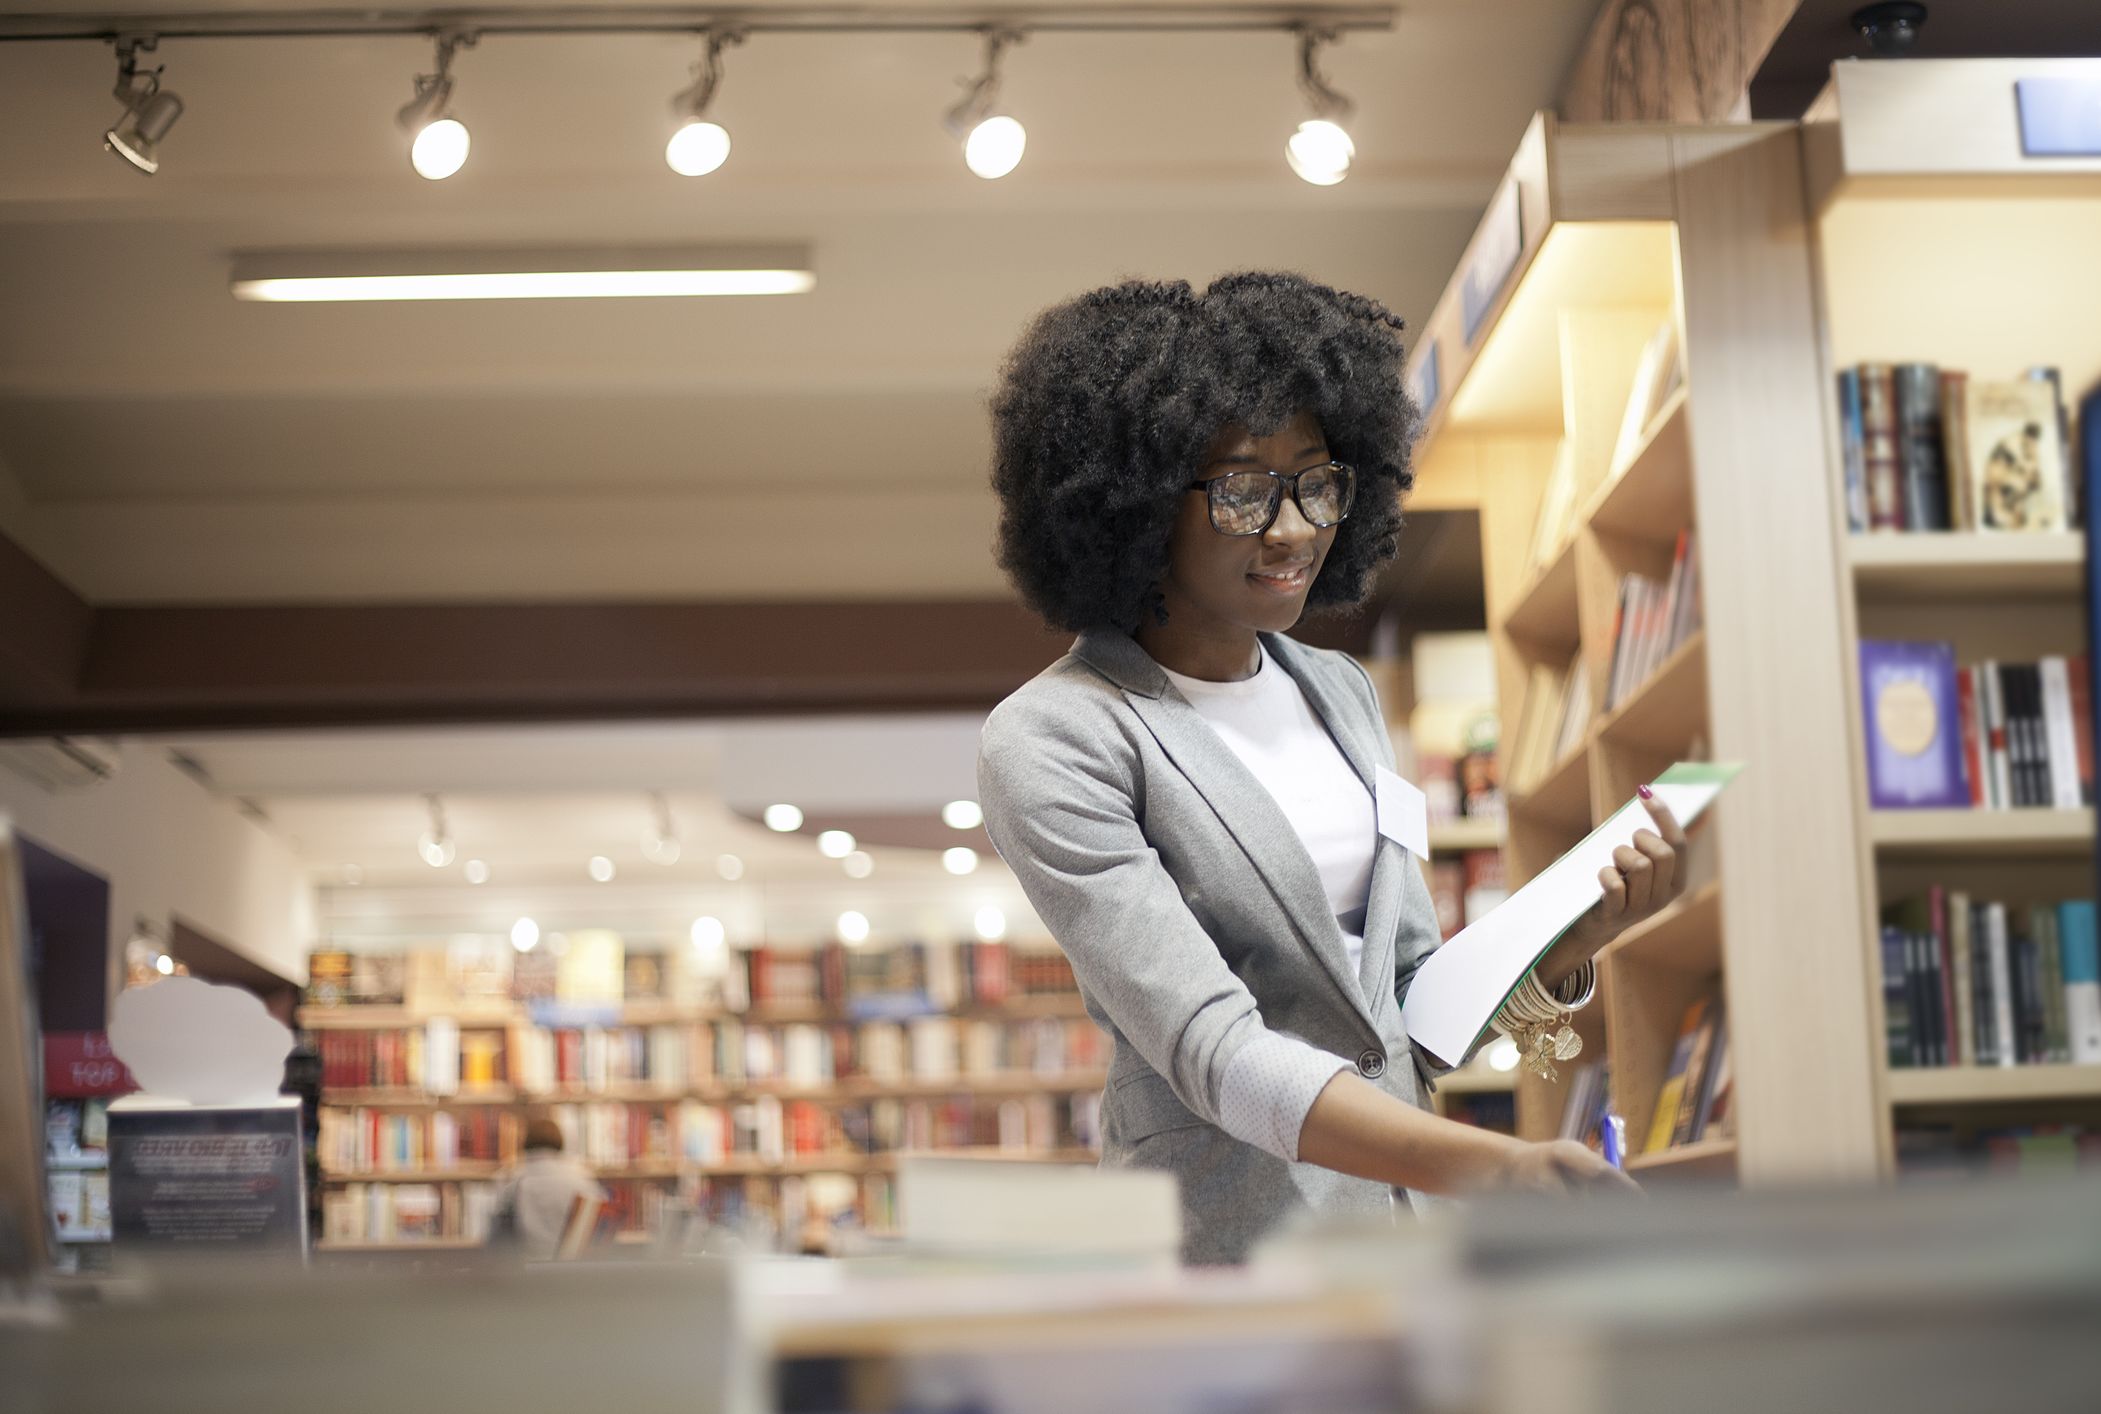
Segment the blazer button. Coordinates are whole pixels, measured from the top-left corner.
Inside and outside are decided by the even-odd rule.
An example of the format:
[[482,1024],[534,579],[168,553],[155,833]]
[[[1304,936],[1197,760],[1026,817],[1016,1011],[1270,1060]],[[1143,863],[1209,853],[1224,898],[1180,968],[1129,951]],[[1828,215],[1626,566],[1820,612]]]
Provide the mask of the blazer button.
[[1380,1051],[1367,1049],[1358,1058],[1357,1067],[1363,1076],[1375,1079],[1382,1075],[1386,1067],[1386,1058]]

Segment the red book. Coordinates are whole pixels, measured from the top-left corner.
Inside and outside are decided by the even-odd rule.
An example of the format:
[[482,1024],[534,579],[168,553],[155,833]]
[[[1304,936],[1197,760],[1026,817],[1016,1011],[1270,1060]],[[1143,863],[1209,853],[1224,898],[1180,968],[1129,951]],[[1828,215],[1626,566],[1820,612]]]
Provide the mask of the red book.
[[2083,804],[2095,803],[2094,731],[2089,659],[2084,654],[2070,659],[2068,671],[2074,733],[2076,741],[2077,767]]
[[1973,807],[1983,807],[1986,802],[1984,766],[1977,727],[1975,674],[1973,668],[1959,668],[1956,677],[1958,712],[1961,722],[1963,755],[1966,776]]
[[1954,978],[1954,960],[1951,946],[1945,890],[1941,884],[1929,886],[1928,896],[1933,942],[1939,961],[1938,971],[1941,994],[1941,1013],[1945,1038],[1946,1064],[1955,1064],[1961,1053],[1960,1028],[1955,999]]

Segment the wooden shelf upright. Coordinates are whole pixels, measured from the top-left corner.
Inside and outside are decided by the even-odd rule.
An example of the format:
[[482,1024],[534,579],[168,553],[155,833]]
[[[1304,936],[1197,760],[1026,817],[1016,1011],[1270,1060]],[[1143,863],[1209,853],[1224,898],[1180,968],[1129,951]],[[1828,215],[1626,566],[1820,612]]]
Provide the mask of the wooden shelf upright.
[[[1855,942],[1869,887],[1854,863],[1866,813],[1840,788],[1852,763],[1846,645],[1836,611],[1850,572],[1833,537],[1814,533],[1825,501],[1823,409],[1800,130],[1792,125],[1570,127],[1541,114],[1528,129],[1498,193],[1410,357],[1409,379],[1428,410],[1413,504],[1480,512],[1488,613],[1507,728],[1535,667],[1580,666],[1598,708],[1605,704],[1621,575],[1667,576],[1680,531],[1696,532],[1703,625],[1609,711],[1596,710],[1576,745],[1511,802],[1505,859],[1513,889],[1549,864],[1674,759],[1701,757],[1747,763],[1688,851],[1689,893],[1671,911],[1621,939],[1601,960],[1601,1001],[1579,1014],[1586,1056],[1610,1061],[1612,1103],[1639,1149],[1687,1000],[1718,985],[1726,1000],[1734,1075],[1732,1126],[1684,1149],[1640,1157],[1645,1170],[1763,1183],[1873,1176],[1878,1164],[1879,1101],[1868,1061],[1871,999]],[[1686,376],[1623,449],[1619,429],[1647,345],[1666,320],[1673,325]],[[1558,457],[1575,473],[1569,535],[1530,564],[1535,520]],[[1518,1086],[1518,1131],[1534,1139],[1558,1133],[1567,1091],[1527,1076]]]

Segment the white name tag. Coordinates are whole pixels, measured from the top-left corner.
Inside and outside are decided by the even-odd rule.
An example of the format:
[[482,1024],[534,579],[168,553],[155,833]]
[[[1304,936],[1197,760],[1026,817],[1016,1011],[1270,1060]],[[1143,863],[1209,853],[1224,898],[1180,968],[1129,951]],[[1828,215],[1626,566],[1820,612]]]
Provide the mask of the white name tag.
[[1385,767],[1377,766],[1375,798],[1378,830],[1382,835],[1397,842],[1419,859],[1427,859],[1429,855],[1427,824],[1427,800],[1424,792]]

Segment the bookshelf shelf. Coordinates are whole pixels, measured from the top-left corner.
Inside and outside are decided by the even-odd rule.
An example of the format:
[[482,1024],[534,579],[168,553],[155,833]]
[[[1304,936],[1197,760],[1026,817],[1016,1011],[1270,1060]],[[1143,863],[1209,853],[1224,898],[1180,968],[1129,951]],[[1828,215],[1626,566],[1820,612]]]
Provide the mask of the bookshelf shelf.
[[668,1089],[642,1084],[532,1092],[492,1092],[470,1099],[435,1097],[404,1091],[332,1090],[322,1102],[328,1107],[409,1108],[439,1108],[465,1104],[545,1105],[583,1103],[676,1104],[686,1100],[726,1103],[763,1097],[833,1103],[857,1102],[886,1097],[921,1098],[960,1094],[1009,1095],[1082,1093],[1105,1088],[1107,1070],[1094,1069],[1069,1072],[1012,1072],[962,1073],[947,1077],[850,1077],[836,1082],[807,1085],[762,1082],[740,1085],[682,1086]]
[[1654,1179],[1666,1176],[1677,1177],[1721,1178],[1735,1175],[1738,1156],[1738,1141],[1731,1136],[1679,1146],[1654,1153],[1639,1154],[1629,1157],[1626,1163],[1627,1170]]
[[434,1011],[400,1006],[366,1006],[362,1005],[320,1006],[307,1005],[299,1008],[296,1015],[298,1025],[307,1030],[378,1030],[420,1026],[439,1016],[453,1020],[463,1029],[504,1029],[523,1020],[522,1013],[514,1009],[484,1013],[455,1010]]
[[1481,1060],[1463,1069],[1437,1079],[1435,1087],[1438,1094],[1461,1095],[1507,1093],[1514,1092],[1517,1087],[1517,1073],[1515,1069],[1508,1071],[1494,1071]]
[[2052,1064],[2004,1067],[1970,1066],[1890,1069],[1887,1073],[1887,1093],[1892,1106],[1952,1105],[2076,1099],[2101,1101],[2101,1065]]
[[450,1095],[435,1095],[419,1089],[331,1087],[324,1102],[329,1105],[358,1106],[383,1109],[447,1108],[515,1104],[520,1098],[518,1092],[508,1086],[477,1088]]
[[1668,544],[1693,520],[1688,421],[1688,391],[1682,386],[1669,397],[1650,422],[1643,441],[1620,475],[1602,485],[1584,518],[1593,529],[1610,534]]
[[[732,1021],[760,1025],[836,1022],[855,1023],[879,1018],[857,1015],[849,1008],[824,1003],[772,1002],[755,1004],[744,1010],[653,1002],[629,1002],[617,1009],[617,1020],[608,1020],[607,1025],[641,1026]],[[534,1024],[522,1007],[501,1014],[384,1006],[305,1007],[297,1012],[298,1025],[309,1030],[390,1030],[418,1027],[440,1018],[454,1020],[464,1030],[498,1030]],[[1074,992],[1015,995],[1002,1002],[929,1009],[923,1014],[968,1019],[1018,1020],[1048,1018],[1080,1018],[1086,1015],[1083,1000]]]
[[1531,790],[1510,800],[1508,808],[1513,815],[1576,830],[1579,834],[1590,829],[1589,754],[1587,744],[1580,743],[1547,772]]
[[324,1170],[320,1176],[326,1184],[360,1183],[431,1183],[455,1181],[474,1181],[492,1179],[502,1171],[502,1165],[490,1163],[456,1165],[442,1168],[374,1170],[369,1172],[337,1171]]
[[1864,599],[1879,600],[2056,596],[2077,594],[2083,586],[2086,539],[2083,533],[1914,532],[1853,535],[1846,548],[1855,586]]
[[1631,927],[1609,945],[1602,955],[1613,960],[1616,968],[1623,965],[1660,966],[1702,977],[1713,975],[1721,970],[1721,884],[1714,880],[1685,895],[1663,911]]
[[388,1241],[343,1241],[317,1240],[312,1249],[318,1254],[406,1254],[460,1252],[478,1250],[486,1245],[479,1240],[458,1238],[425,1238]]
[[1520,593],[1501,623],[1503,631],[1524,639],[1540,648],[1573,652],[1579,641],[1575,538],[1571,537]]
[[1472,850],[1500,848],[1504,842],[1505,826],[1501,819],[1463,818],[1443,824],[1430,826],[1429,843],[1433,857]]
[[2087,856],[2094,847],[2095,812],[2091,810],[2026,809],[1880,810],[1872,811],[1871,835],[1878,852],[1885,858],[1896,856],[1975,858],[2001,856],[2071,858]]
[[1595,733],[1600,739],[1638,745],[1680,745],[1704,728],[1708,703],[1705,631],[1693,633],[1623,702],[1595,723]]

